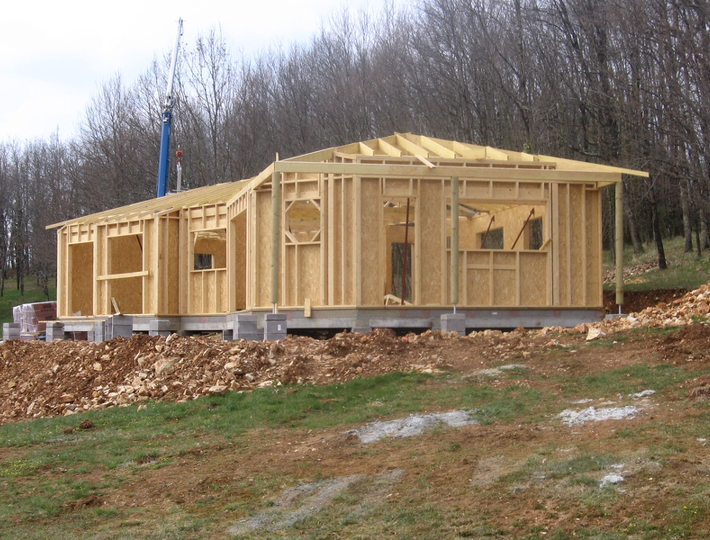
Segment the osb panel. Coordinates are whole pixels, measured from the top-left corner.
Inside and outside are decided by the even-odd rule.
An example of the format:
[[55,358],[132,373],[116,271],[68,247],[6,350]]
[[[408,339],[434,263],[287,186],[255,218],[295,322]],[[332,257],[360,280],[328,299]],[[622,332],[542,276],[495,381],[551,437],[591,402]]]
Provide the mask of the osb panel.
[[558,272],[556,284],[559,290],[559,305],[564,306],[569,305],[569,266],[568,262],[569,252],[569,246],[568,237],[570,220],[567,199],[567,185],[560,185],[558,189],[559,193],[557,206],[558,218],[558,240],[555,253],[558,260]]
[[142,314],[142,289],[143,277],[134,277],[134,278],[111,280],[109,283],[110,296],[114,298],[118,304],[122,314]]
[[497,199],[510,199],[516,197],[516,182],[493,182],[492,191],[492,198]]
[[327,214],[329,237],[328,271],[329,295],[329,305],[343,305],[343,229],[343,195],[342,197],[343,182],[339,179],[331,178],[328,183],[329,187],[329,206],[331,210]]
[[550,254],[546,252],[533,252],[527,253],[521,252],[519,256],[520,272],[520,305],[530,307],[539,307],[547,305],[547,260]]
[[[524,204],[510,207],[491,214],[482,213],[472,217],[459,220],[459,244],[461,249],[480,249],[480,238],[487,230],[492,216],[496,217],[491,229],[503,227],[504,249],[511,249],[533,208],[534,214],[531,219],[542,217],[546,220],[546,211],[544,205],[528,205]],[[515,247],[516,250],[529,249],[529,236],[527,226]],[[464,204],[476,205],[474,201],[460,201]]]
[[384,295],[384,271],[381,265],[381,258],[380,253],[382,229],[381,216],[381,192],[379,179],[361,179],[361,186],[361,268],[361,305],[382,305]]
[[163,290],[167,300],[167,306],[168,314],[179,314],[179,221],[174,219],[169,219],[167,222],[167,233],[168,237],[167,250],[167,256],[164,261],[167,266],[167,282],[164,286]]
[[255,307],[264,307],[270,305],[270,279],[271,257],[271,192],[256,192],[256,234],[254,240],[256,244],[255,249],[256,261],[255,274],[255,295],[254,299]]
[[491,195],[490,189],[492,184],[488,181],[476,181],[466,180],[462,182],[463,186],[463,192],[460,198],[481,199],[489,199]]
[[93,254],[93,242],[89,243],[75,244],[69,245],[69,251],[71,274],[70,278],[71,288],[71,299],[67,315],[90,316],[94,314],[93,305],[93,288],[94,278],[93,271],[94,267]]
[[236,303],[236,310],[242,310],[246,308],[246,286],[247,254],[246,211],[232,219],[232,249],[234,249],[234,274],[235,278],[232,284]]
[[314,179],[309,181],[301,180],[297,183],[297,198],[320,198],[320,184],[316,175]]
[[156,286],[156,276],[158,275],[157,256],[157,246],[155,241],[156,235],[156,219],[146,219],[144,223],[144,234],[142,235],[143,247],[142,251],[143,255],[143,269],[149,271],[149,275],[143,277],[142,290],[143,288],[143,298],[142,313],[158,313]]
[[203,299],[205,294],[204,285],[203,272],[190,272],[189,277],[189,286],[191,298],[191,303],[192,313],[195,314],[204,313],[203,308]]
[[601,269],[601,220],[600,191],[586,191],[586,196],[585,200],[586,208],[586,249],[587,253],[586,266],[587,306],[592,307],[599,307],[603,305],[602,294]]
[[583,230],[585,226],[584,221],[584,185],[569,185],[570,195],[570,206],[569,210],[570,220],[570,242],[569,246],[570,254],[569,258],[570,264],[569,270],[570,274],[571,294],[570,305],[579,306],[584,305],[585,283],[585,277],[584,254],[585,246]]
[[420,228],[421,243],[420,248],[421,252],[420,265],[421,269],[420,280],[421,297],[418,303],[422,305],[433,304],[438,305],[446,302],[442,295],[443,263],[445,259],[444,252],[445,247],[442,240],[442,227],[444,227],[444,208],[442,194],[442,182],[425,181],[420,183],[420,196],[419,200],[421,223],[427,225]]
[[466,305],[471,306],[487,306],[491,305],[491,300],[489,296],[490,272],[488,269],[467,269],[467,294]]
[[226,268],[226,239],[208,238],[198,236],[194,244],[194,254],[208,254],[212,255],[212,263],[214,269],[222,268]]
[[299,264],[298,266],[298,250],[296,245],[286,245],[284,251],[284,257],[283,266],[285,274],[285,285],[284,289],[280,294],[283,306],[297,306]]
[[511,306],[516,304],[516,270],[506,270],[494,269],[493,278],[493,305],[502,306]]
[[536,183],[520,182],[518,186],[518,194],[520,199],[537,199],[539,200],[544,198],[543,185],[542,183]]
[[516,252],[494,251],[493,254],[493,264],[494,268],[504,266],[516,266]]
[[130,235],[128,236],[119,236],[109,238],[110,261],[109,274],[116,274],[143,271],[143,240],[142,235]]
[[383,195],[386,197],[411,197],[414,195],[411,188],[412,182],[408,179],[383,179]]
[[321,305],[320,290],[320,285],[321,253],[320,245],[305,245],[303,246],[297,246],[298,252],[299,284],[298,285],[299,290],[298,301],[298,305],[303,306],[306,299],[310,299],[313,306]]
[[356,264],[355,257],[355,248],[357,231],[354,225],[354,183],[353,178],[347,177],[342,180],[343,184],[342,195],[342,241],[341,245],[342,261],[342,301],[341,305],[355,305],[355,290],[354,273]]

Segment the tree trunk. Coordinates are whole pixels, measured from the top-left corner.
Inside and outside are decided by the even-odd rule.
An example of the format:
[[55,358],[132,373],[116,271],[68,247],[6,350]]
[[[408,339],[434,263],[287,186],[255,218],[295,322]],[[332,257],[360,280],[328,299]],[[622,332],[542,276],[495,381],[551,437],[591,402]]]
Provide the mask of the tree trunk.
[[661,234],[658,214],[657,203],[655,196],[655,190],[652,186],[650,193],[650,199],[652,215],[652,227],[654,240],[658,255],[658,267],[663,270],[667,269],[667,265]]
[[627,221],[628,229],[631,237],[634,255],[637,256],[644,253],[643,245],[639,237],[636,221],[633,211],[628,201],[625,201],[624,210]]
[[699,210],[699,215],[701,235],[700,239],[701,241],[701,249],[707,249],[710,245],[710,238],[706,213],[704,208],[702,204]]
[[680,181],[680,195],[684,236],[684,252],[688,253],[692,251],[693,247],[692,236],[692,223],[690,214],[689,193],[688,194],[687,178]]

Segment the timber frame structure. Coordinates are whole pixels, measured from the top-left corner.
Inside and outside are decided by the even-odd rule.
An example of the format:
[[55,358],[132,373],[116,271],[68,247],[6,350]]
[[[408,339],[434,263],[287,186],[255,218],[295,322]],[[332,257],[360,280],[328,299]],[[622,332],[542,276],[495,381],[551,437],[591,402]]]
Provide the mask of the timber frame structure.
[[418,135],[397,133],[392,136],[354,143],[277,161],[252,179],[200,188],[58,223],[57,279],[58,316],[68,330],[91,331],[92,325],[120,313],[133,316],[132,331],[146,331],[153,319],[168,320],[171,331],[231,331],[235,315],[256,315],[260,328],[267,312],[285,315],[289,329],[408,328],[439,328],[441,316],[453,312],[463,316],[465,328],[503,328],[569,325],[602,318],[602,188],[616,185],[617,207],[617,245],[623,238],[621,175],[648,176],[645,172],[497,149]]

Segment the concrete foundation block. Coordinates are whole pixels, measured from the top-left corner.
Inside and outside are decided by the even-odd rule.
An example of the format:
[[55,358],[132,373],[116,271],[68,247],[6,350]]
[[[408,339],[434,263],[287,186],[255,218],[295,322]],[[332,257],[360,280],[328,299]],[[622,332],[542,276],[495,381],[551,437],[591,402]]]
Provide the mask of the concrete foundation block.
[[264,321],[264,340],[271,341],[276,340],[285,339],[287,335],[287,318],[286,314],[266,314]]
[[460,336],[464,336],[466,331],[466,318],[465,314],[445,314],[441,316],[441,330],[448,333],[455,332]]
[[106,341],[107,337],[106,326],[107,326],[105,321],[97,321],[94,323],[93,340],[94,342],[98,343]]
[[64,324],[60,322],[46,322],[46,341],[51,342],[58,339],[63,340],[65,339],[65,335]]
[[111,339],[120,336],[129,339],[133,334],[133,316],[115,315],[108,320],[107,328],[108,326],[107,339]]
[[171,333],[171,321],[163,319],[154,319],[149,321],[149,336],[163,336],[168,337]]
[[20,340],[21,327],[20,323],[3,323],[3,341],[14,340]]
[[[263,334],[257,327],[257,317],[254,315],[240,315],[238,314],[234,316],[232,338],[234,340],[244,339],[250,341],[257,341],[263,339]],[[285,322],[285,315],[283,315],[283,319]],[[283,338],[275,338],[279,340]],[[267,315],[268,318],[271,315]]]

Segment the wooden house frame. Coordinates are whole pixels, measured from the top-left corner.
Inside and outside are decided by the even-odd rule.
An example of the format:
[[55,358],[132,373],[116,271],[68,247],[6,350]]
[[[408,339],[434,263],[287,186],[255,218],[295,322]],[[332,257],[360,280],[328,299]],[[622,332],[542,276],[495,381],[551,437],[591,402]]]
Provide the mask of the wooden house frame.
[[648,176],[644,172],[504,150],[398,132],[389,137],[349,144],[274,162],[255,178],[196,189],[54,224],[57,229],[57,298],[59,319],[77,330],[118,313],[133,315],[135,331],[146,330],[149,319],[169,319],[176,330],[226,330],[234,314],[286,313],[290,329],[398,327],[409,328],[439,328],[439,317],[455,309],[466,315],[466,328],[574,324],[602,316],[602,188],[616,185],[617,207],[621,208],[621,175]]

